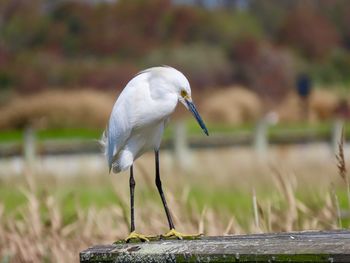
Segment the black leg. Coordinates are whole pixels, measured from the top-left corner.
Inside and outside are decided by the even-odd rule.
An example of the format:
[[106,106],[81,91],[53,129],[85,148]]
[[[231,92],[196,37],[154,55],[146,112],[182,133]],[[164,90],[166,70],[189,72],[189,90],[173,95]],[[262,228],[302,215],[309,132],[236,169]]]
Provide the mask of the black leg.
[[135,230],[134,215],[134,191],[136,183],[135,182],[133,175],[133,166],[131,166],[130,169],[130,178],[129,182],[130,190],[130,198],[131,216],[131,221],[130,232],[133,232]]
[[156,177],[155,182],[158,190],[161,197],[162,201],[166,214],[168,221],[170,230],[171,229],[175,229],[170,212],[168,208],[167,204],[162,188],[162,184],[160,179],[159,164],[159,152],[157,149],[155,152],[155,157],[156,173]]

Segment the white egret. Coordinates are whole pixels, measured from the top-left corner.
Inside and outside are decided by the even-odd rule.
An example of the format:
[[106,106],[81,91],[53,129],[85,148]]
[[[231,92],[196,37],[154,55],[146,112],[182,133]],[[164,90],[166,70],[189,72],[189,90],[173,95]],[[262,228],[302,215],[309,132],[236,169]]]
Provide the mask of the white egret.
[[187,236],[176,231],[174,225],[162,188],[160,177],[159,164],[159,149],[162,135],[166,125],[178,102],[179,101],[191,112],[198,122],[205,134],[208,135],[208,131],[194,104],[192,102],[190,85],[186,77],[179,71],[171,67],[163,66],[165,67],[155,67],[147,69],[139,73],[128,83],[119,96],[114,106],[102,141],[105,146],[105,151],[108,161],[110,171],[117,173],[130,168],[130,178],[129,182],[130,190],[131,221],[130,234],[126,239],[127,242],[131,239],[139,239],[143,241],[148,241],[147,237],[135,232],[134,213],[134,194],[135,182],[133,174],[133,164],[135,160],[147,151],[153,150],[155,153],[156,177],[155,182],[163,203],[170,230],[164,237],[169,237],[174,236],[180,239]]

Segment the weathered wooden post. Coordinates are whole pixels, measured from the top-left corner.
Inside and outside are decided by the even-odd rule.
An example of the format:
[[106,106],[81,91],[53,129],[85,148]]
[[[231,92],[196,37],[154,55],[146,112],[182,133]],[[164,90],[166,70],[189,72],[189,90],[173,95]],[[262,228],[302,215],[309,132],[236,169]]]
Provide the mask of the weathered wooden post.
[[350,231],[311,231],[309,232],[299,232],[245,235],[206,237],[202,237],[195,240],[163,240],[140,243],[127,243],[108,245],[99,245],[86,249],[80,253],[80,263],[89,263],[146,262],[256,262],[350,262]]

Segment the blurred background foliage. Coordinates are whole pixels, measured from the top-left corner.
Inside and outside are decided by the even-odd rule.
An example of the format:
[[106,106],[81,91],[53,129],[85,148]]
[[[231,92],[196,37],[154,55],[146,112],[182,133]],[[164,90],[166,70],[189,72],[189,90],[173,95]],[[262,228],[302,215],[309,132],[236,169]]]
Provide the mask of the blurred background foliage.
[[[264,112],[268,109],[276,109],[290,100],[295,89],[297,76],[301,73],[307,74],[312,79],[314,86],[334,91],[340,96],[347,93],[350,80],[350,1],[311,0],[306,2],[297,0],[273,0],[269,1],[249,0],[212,1],[148,0],[71,1],[57,0],[0,0],[0,119],[9,118],[6,114],[17,97],[27,95],[33,96],[39,92],[77,90],[90,89],[107,94],[120,91],[134,74],[147,67],[164,64],[173,66],[181,70],[189,77],[193,89],[204,90],[199,99],[205,98],[205,94],[212,94],[213,89],[239,86],[251,92],[253,96],[257,96]],[[18,125],[18,119],[1,127],[11,129],[26,125],[25,120]],[[77,94],[76,105],[81,100]],[[78,106],[78,110],[86,108]]]
[[[285,0],[263,1],[254,0],[238,1],[222,1],[221,5],[205,8],[208,1],[197,1],[193,4],[184,4],[179,1],[162,0],[110,1],[90,1],[0,0],[0,90],[31,93],[41,90],[60,87],[90,87],[100,89],[121,89],[133,74],[144,67],[162,63],[173,64],[190,75],[194,88],[208,88],[212,86],[244,82],[258,82],[254,78],[260,77],[250,71],[271,57],[272,60],[284,56],[293,61],[293,70],[298,71],[307,71],[320,83],[340,82],[348,84],[350,77],[350,18],[350,4],[347,0],[330,1],[326,0],[304,1]],[[283,66],[275,75],[285,74]],[[284,61],[277,62],[280,67]]]

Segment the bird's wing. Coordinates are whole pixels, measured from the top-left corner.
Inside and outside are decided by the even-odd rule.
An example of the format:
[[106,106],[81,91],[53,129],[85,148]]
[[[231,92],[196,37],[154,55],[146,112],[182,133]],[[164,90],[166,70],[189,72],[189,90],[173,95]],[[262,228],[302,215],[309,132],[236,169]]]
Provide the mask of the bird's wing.
[[106,140],[106,154],[108,159],[109,169],[111,169],[114,158],[118,153],[124,146],[131,133],[132,127],[131,123],[129,120],[127,115],[125,102],[121,99],[126,96],[119,97],[113,108],[107,129]]
[[141,79],[138,80],[134,78],[134,79],[130,81],[119,96],[113,108],[107,129],[106,128],[104,141],[105,143],[105,152],[107,156],[109,167],[111,170],[115,158],[118,154],[123,148],[127,142],[135,125],[139,122],[137,120],[138,116],[134,113],[137,107],[137,101],[136,97],[140,97],[145,89],[149,87],[147,81],[141,81]]

